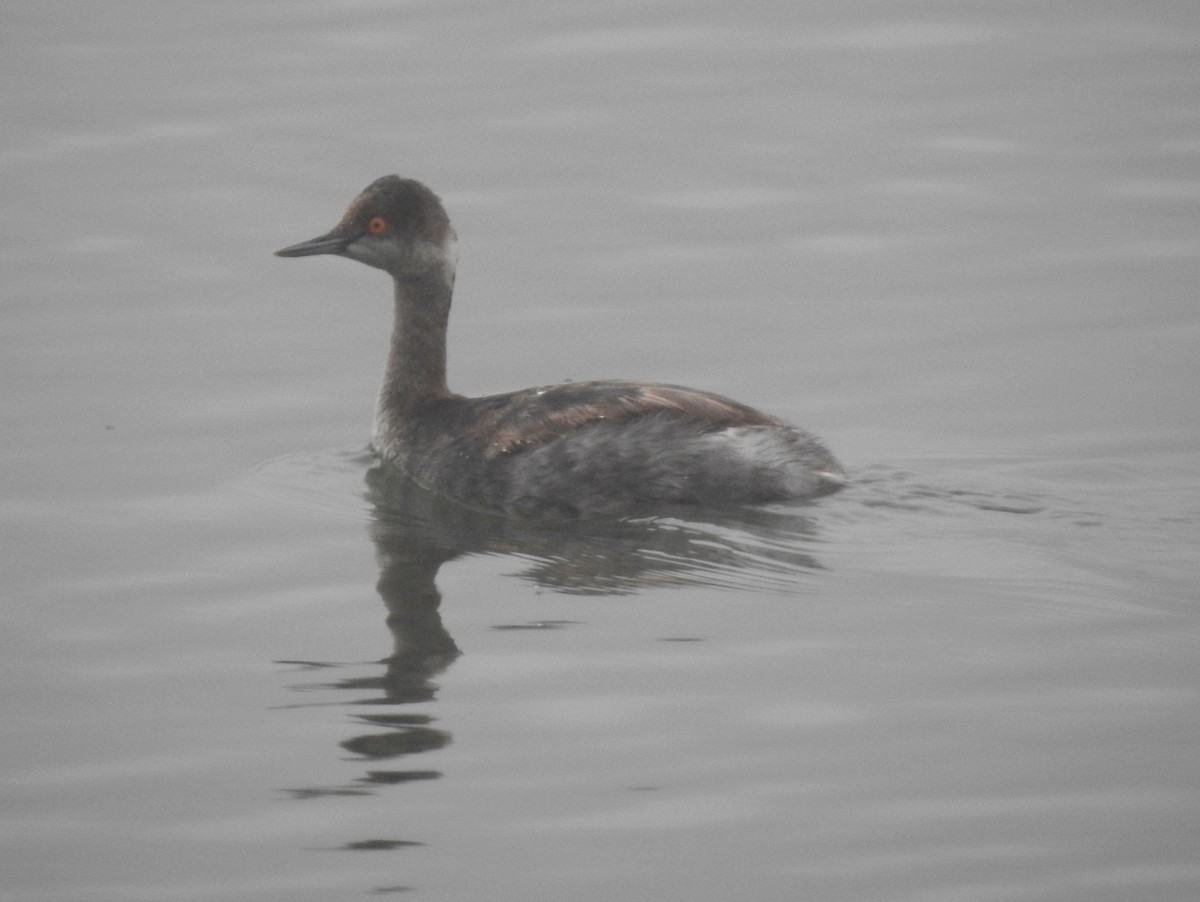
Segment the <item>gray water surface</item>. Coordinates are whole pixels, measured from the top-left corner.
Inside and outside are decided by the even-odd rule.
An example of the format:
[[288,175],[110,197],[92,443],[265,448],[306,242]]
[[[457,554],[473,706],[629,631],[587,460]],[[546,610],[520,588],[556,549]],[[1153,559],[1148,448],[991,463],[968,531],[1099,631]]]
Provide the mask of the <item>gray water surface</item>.
[[[104,4],[10,3],[4,16],[0,356],[0,724],[0,901],[325,900],[403,893],[438,900],[1164,900],[1200,898],[1200,562],[1200,24],[1190,3],[646,3],[634,5],[217,2],[193,6],[115,0]],[[672,510],[644,520],[549,530],[475,517],[392,485],[363,451],[390,324],[389,286],[379,273],[339,260],[280,261],[270,251],[328,230],[356,191],[388,171],[423,179],[444,197],[461,239],[449,369],[455,390],[480,395],[565,379],[624,377],[697,385],[777,413],[823,436],[856,477],[850,490],[816,504],[731,512]]]

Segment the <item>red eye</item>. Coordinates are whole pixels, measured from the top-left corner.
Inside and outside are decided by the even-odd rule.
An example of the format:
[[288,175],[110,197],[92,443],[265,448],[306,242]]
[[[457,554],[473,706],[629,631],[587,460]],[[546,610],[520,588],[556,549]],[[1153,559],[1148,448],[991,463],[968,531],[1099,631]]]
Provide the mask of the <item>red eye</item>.
[[374,235],[382,234],[387,228],[387,222],[383,217],[375,216],[370,219],[366,226],[367,232]]

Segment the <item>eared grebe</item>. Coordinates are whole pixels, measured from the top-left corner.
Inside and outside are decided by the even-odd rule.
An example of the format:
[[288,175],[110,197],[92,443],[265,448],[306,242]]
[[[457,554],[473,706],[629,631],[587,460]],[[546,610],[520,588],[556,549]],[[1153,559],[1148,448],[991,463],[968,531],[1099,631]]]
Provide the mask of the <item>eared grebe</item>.
[[608,513],[630,513],[670,503],[734,504],[810,498],[836,491],[848,482],[838,462],[817,439],[772,417],[724,397],[678,386],[627,381],[565,383],[481,398],[466,398],[449,392],[446,379],[446,331],[456,267],[456,236],[439,198],[418,181],[388,175],[375,181],[355,199],[338,225],[326,235],[276,251],[280,257],[338,254],[387,271],[395,281],[395,320],[384,380],[378,399],[371,447],[421,486],[470,507],[513,515],[563,517]]

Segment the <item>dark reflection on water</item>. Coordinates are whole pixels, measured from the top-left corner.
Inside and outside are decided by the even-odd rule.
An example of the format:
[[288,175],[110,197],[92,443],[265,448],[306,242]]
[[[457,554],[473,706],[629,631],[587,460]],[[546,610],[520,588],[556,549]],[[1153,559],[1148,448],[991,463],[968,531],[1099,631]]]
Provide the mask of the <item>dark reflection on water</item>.
[[[442,597],[435,580],[442,564],[461,556],[481,553],[510,555],[524,564],[516,577],[559,592],[584,595],[626,595],[644,588],[706,584],[768,588],[791,584],[797,574],[821,567],[804,546],[813,540],[814,522],[801,509],[691,509],[663,512],[653,517],[546,523],[519,522],[462,508],[425,491],[390,468],[376,465],[366,473],[367,497],[371,504],[370,534],[375,546],[379,572],[376,588],[387,610],[386,623],[392,637],[393,652],[381,661],[382,673],[302,686],[301,690],[334,689],[361,694],[349,704],[401,706],[435,701],[437,678],[462,654],[439,615]],[[377,713],[356,715],[355,722],[371,729],[340,742],[343,749],[374,765],[440,749],[451,743],[452,735],[427,714]],[[294,799],[365,795],[379,787],[440,778],[437,769],[369,769],[351,785],[289,789]],[[553,620],[519,624],[497,624],[495,629],[556,629],[570,622]],[[282,662],[320,671],[338,665],[321,662]],[[389,844],[411,845],[411,840],[386,840]]]
[[538,523],[515,521],[461,508],[419,488],[389,467],[375,467],[366,474],[374,513],[373,534],[381,566],[380,592],[387,601],[395,589],[406,595],[433,591],[432,580],[441,564],[462,554],[483,553],[511,554],[526,564],[515,576],[543,588],[579,595],[630,594],[643,588],[700,584],[747,588],[787,582],[799,572],[821,569],[817,560],[803,547],[814,538],[815,524],[802,508],[714,508],[682,507],[657,511],[650,517]]

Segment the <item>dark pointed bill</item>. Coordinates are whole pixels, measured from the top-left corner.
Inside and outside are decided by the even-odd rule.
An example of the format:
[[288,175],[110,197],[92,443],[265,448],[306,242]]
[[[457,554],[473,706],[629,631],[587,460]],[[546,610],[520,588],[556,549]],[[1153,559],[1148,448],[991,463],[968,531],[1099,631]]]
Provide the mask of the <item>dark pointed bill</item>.
[[286,257],[297,257],[324,254],[342,254],[350,242],[347,238],[331,233],[275,251],[275,256]]

